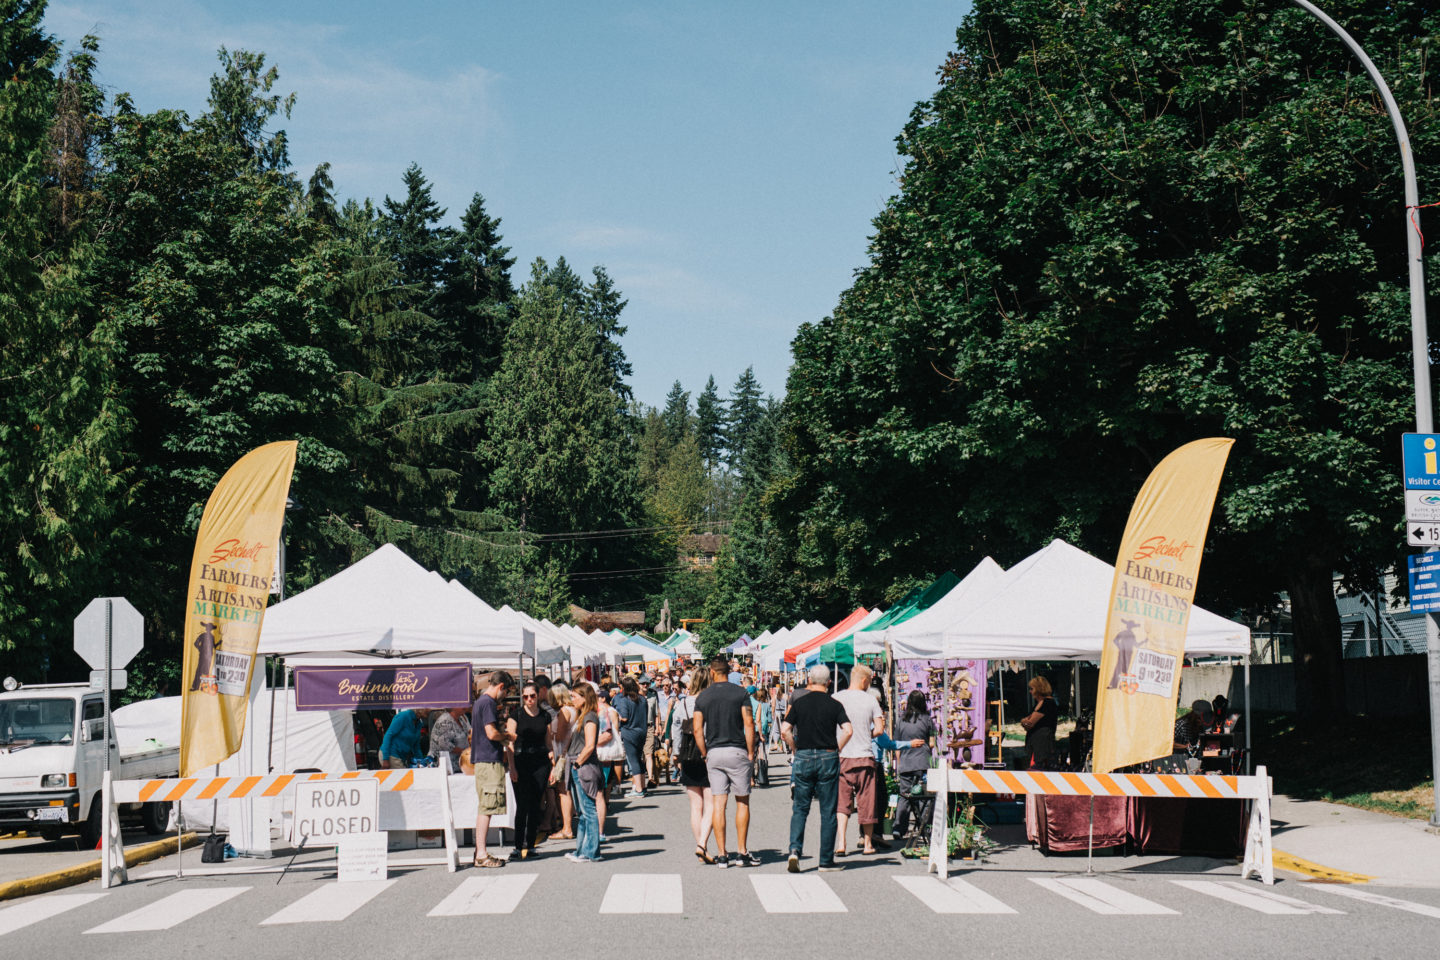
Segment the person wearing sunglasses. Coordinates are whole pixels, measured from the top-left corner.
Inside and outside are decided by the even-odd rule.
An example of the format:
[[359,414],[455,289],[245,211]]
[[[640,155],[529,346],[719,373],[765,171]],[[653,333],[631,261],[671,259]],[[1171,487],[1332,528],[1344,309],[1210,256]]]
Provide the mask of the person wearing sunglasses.
[[526,859],[534,854],[542,807],[542,800],[550,772],[549,717],[540,707],[537,684],[527,681],[521,691],[521,709],[508,719],[507,726],[512,745],[509,772],[516,793],[516,810],[514,822],[514,859]]

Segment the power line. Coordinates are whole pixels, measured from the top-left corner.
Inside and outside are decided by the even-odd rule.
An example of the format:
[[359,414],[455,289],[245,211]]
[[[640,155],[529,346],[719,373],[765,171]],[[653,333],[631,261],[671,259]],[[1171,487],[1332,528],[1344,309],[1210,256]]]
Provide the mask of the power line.
[[609,539],[643,535],[690,528],[728,526],[732,525],[733,521],[727,520],[698,521],[642,527],[620,528],[609,530],[598,530],[555,533],[540,533],[530,534],[533,543],[544,543],[591,539]]
[[634,568],[619,568],[612,570],[573,572],[564,574],[569,579],[621,579],[645,576],[657,573],[670,572],[693,569],[700,569],[688,564]]

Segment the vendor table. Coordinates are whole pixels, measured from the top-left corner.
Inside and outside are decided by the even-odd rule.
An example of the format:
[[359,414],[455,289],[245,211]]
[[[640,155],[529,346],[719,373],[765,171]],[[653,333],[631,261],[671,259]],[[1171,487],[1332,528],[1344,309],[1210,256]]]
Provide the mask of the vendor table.
[[[1093,845],[1095,849],[1126,847],[1135,854],[1156,854],[1231,856],[1239,854],[1244,848],[1248,809],[1244,800],[1198,800],[1152,797],[1095,797]],[[1090,845],[1090,797],[1048,796],[1031,794],[1026,797],[1027,838],[1045,853],[1085,851]]]

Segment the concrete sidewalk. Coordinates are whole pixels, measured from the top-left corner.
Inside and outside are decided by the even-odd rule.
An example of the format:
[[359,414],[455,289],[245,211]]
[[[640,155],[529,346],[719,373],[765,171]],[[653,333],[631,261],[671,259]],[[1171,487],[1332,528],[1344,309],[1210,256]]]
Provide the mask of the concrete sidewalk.
[[1281,852],[1330,869],[1363,876],[1376,885],[1440,888],[1440,835],[1430,829],[1425,821],[1400,818],[1332,803],[1294,799],[1277,794],[1272,801],[1273,846],[1277,854],[1277,868],[1281,868]]

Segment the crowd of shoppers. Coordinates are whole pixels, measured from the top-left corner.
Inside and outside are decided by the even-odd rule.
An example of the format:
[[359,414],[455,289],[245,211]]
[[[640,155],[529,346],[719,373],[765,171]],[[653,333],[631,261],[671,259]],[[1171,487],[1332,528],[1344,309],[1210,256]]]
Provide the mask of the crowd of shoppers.
[[[759,865],[762,858],[749,846],[752,788],[765,782],[770,750],[792,753],[788,869],[798,871],[811,806],[818,805],[820,832],[819,869],[836,870],[847,853],[849,820],[857,821],[859,853],[871,854],[888,845],[879,829],[887,805],[883,752],[898,751],[899,796],[893,832],[897,841],[907,832],[912,815],[921,824],[928,818],[919,808],[935,730],[923,693],[911,693],[889,737],[884,701],[868,666],[852,667],[847,689],[831,695],[829,668],[812,667],[803,687],[759,686],[734,661],[722,656],[690,668],[591,680],[578,671],[567,685],[539,675],[520,684],[505,670],[481,677],[471,708],[400,710],[385,733],[380,752],[382,766],[399,767],[420,763],[428,721],[428,757],[473,775],[477,800],[474,867],[492,869],[532,857],[546,840],[574,840],[564,857],[579,864],[602,861],[611,791],[628,782],[625,800],[649,799],[659,781],[678,781],[687,797],[696,858],[722,868]],[[514,794],[513,849],[507,859],[490,850],[491,818],[507,813],[507,794]]]

